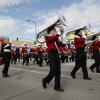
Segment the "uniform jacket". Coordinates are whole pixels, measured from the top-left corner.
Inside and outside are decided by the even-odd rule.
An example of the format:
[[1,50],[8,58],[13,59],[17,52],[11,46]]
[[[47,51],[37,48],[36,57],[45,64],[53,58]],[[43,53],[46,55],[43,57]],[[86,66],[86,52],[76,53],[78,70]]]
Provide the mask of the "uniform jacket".
[[42,54],[43,50],[42,47],[36,47],[36,52],[40,53],[41,52]]
[[[3,44],[2,45],[1,51],[2,55],[2,59],[4,63],[9,62],[10,62],[11,58],[12,58],[11,54],[11,48],[10,44],[5,43]],[[5,52],[4,49],[9,50],[10,50],[10,52]]]
[[[46,41],[46,44],[48,48],[48,53],[51,49],[57,51],[58,51],[59,46],[60,47],[63,47],[67,45],[65,44],[64,44],[60,41],[58,39],[59,35],[57,34],[53,36],[49,36],[45,37]],[[57,47],[58,47],[58,48],[57,49]]]
[[76,36],[74,40],[75,46],[77,50],[79,47],[85,48],[86,44],[85,46],[85,38],[79,37],[80,36]]
[[92,49],[95,50],[99,50],[100,46],[100,41],[96,42],[95,40],[92,44]]
[[27,53],[28,51],[27,52],[27,47],[22,47],[22,53]]
[[75,52],[77,50],[75,48],[71,47],[70,48],[70,52]]

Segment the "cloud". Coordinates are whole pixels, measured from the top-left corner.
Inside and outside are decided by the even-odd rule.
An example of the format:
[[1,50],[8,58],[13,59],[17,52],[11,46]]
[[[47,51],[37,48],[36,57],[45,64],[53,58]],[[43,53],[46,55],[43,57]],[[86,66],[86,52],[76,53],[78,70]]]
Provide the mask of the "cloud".
[[[100,27],[100,2],[96,2],[96,0],[83,0],[82,2],[78,3],[72,3],[70,6],[66,7],[68,6],[63,6],[60,10],[63,12],[67,19],[69,24],[69,27],[65,28],[65,32],[69,31],[69,30],[77,28],[83,26],[85,26],[88,21],[90,21],[92,28],[94,28],[93,30],[95,29],[96,30],[100,29],[99,27]],[[41,23],[39,23],[40,25],[38,26],[40,30],[42,30],[47,27],[51,24],[55,22],[57,19],[57,11],[60,9],[57,9],[49,11],[43,10],[35,13],[35,17],[36,15],[37,17],[38,22],[40,20]]]
[[[87,21],[90,21],[91,25],[93,29],[93,31],[98,30],[100,30],[100,2],[96,2],[96,0],[83,0],[82,2],[78,3],[71,3],[71,5],[67,7],[68,6],[64,6],[60,8],[61,12],[62,11],[66,17],[67,21],[68,20],[69,25],[66,29],[66,27],[64,27],[65,29],[65,33],[69,31],[70,30],[86,25]],[[29,24],[29,22],[25,22],[25,20],[17,19],[13,18],[9,16],[0,16],[0,36],[4,36],[17,37],[20,35],[21,37],[25,37],[26,35],[29,36],[29,34],[34,34],[35,32],[34,24],[30,22]],[[58,17],[58,11],[59,9],[54,9],[50,10],[41,10],[34,12],[32,17],[34,18],[34,20],[37,24],[37,30],[38,28],[40,32],[41,31],[47,27],[52,24],[56,21],[57,21]],[[19,0],[17,1],[23,2],[25,1],[23,0]],[[39,1],[37,0],[37,2],[41,2]],[[18,11],[20,10],[18,9],[17,9]],[[24,16],[27,17],[27,16],[28,15]],[[3,1],[5,0],[0,0]],[[28,18],[30,18],[29,16]],[[34,38],[33,36],[32,38]],[[28,0],[25,0],[26,1]],[[5,11],[6,13],[6,10]],[[31,28],[33,29],[30,29]],[[31,38],[31,35],[30,36]]]
[[8,17],[0,16],[0,36],[9,36],[10,35],[18,32],[19,26],[18,28],[18,23],[20,23],[20,21],[18,20],[12,19],[14,18]]

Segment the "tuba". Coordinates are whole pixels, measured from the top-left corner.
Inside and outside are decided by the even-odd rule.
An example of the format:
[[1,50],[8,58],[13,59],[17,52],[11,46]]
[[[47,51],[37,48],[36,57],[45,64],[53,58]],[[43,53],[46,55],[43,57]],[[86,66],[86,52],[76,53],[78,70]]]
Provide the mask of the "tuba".
[[[64,29],[63,26],[66,26],[67,27],[67,21],[64,15],[62,14],[62,12],[60,11],[58,12],[58,16],[59,16],[58,20],[51,25],[45,29],[38,33],[36,38],[39,43],[45,43],[45,38],[44,38],[48,33],[47,33],[47,30],[50,26],[54,25],[56,30],[58,28],[62,35],[64,33]],[[63,25],[63,26],[62,26]]]
[[73,40],[75,38],[70,38],[70,35],[73,34],[75,35],[75,31],[79,29],[81,29],[83,31],[87,38],[88,38],[88,32],[92,33],[91,30],[91,26],[89,22],[87,24],[82,27],[77,28],[69,31],[66,33],[65,38],[69,40]]
[[85,32],[86,37],[88,33],[87,27],[86,29],[86,26],[82,26],[84,27],[77,28],[73,30],[68,31],[65,36],[65,38],[69,40],[73,40],[75,38],[70,38],[70,35],[73,34],[75,35],[75,31],[79,29],[80,29]]

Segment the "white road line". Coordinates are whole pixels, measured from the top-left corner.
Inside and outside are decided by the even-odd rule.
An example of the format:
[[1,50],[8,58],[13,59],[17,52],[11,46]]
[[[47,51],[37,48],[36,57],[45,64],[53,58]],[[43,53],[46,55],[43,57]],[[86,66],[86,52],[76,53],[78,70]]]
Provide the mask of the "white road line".
[[[39,74],[49,74],[47,73],[42,72],[32,71],[22,69],[12,68],[9,69],[16,70],[23,71],[36,73]],[[61,75],[62,77],[67,78],[72,78],[69,76]]]

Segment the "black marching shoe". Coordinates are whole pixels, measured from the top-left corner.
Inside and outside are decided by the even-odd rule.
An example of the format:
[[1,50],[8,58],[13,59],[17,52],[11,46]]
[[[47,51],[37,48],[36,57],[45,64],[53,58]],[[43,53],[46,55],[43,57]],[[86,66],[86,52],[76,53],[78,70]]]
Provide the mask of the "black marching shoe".
[[10,77],[7,73],[6,76],[6,77]]
[[13,63],[16,65],[16,62]]
[[26,64],[26,66],[29,66],[29,64]]
[[22,62],[23,67],[24,65],[24,63]]
[[99,70],[97,71],[96,72],[96,73],[100,73],[100,70]]
[[83,77],[83,79],[88,80],[92,80],[92,78],[88,77]]
[[42,79],[42,85],[44,89],[48,88],[46,86],[46,81],[45,83],[44,79]]
[[94,70],[90,67],[91,72],[95,73],[94,72]]
[[12,64],[13,64],[12,60],[11,63]]
[[73,79],[76,79],[75,75],[74,74],[73,76],[71,72],[71,76]]
[[4,72],[2,75],[5,79],[6,75]]
[[64,92],[64,89],[60,88],[54,88],[54,90],[62,92]]
[[39,67],[43,67],[41,64]]

